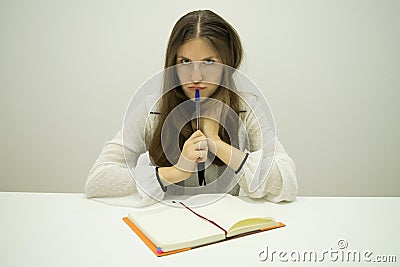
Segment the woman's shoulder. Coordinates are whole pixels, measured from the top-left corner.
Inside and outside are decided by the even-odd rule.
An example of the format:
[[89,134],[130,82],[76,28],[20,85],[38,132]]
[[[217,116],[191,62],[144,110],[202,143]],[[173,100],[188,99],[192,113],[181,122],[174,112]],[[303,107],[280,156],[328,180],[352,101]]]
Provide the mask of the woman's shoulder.
[[159,114],[159,108],[160,100],[159,102],[161,95],[158,93],[154,93],[146,96],[145,98],[144,105],[145,103],[147,113],[154,114]]
[[159,98],[157,94],[150,94],[142,96],[140,99],[135,97],[129,105],[125,114],[124,123],[126,124],[130,123],[135,124],[140,123],[140,124],[146,121],[149,117],[149,115],[154,114],[159,114],[158,110],[157,101]]
[[239,107],[240,105],[240,110],[243,112],[249,112],[258,106],[260,102],[260,97],[263,97],[260,95],[258,95],[254,93],[250,92],[243,91],[239,91],[237,94],[240,96]]

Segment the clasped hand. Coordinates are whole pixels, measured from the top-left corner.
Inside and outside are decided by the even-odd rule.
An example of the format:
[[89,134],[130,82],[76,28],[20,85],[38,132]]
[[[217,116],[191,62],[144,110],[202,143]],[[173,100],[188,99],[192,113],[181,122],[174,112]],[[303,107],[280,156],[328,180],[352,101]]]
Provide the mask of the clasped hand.
[[196,166],[196,163],[203,162],[207,160],[209,151],[214,154],[216,154],[216,147],[215,142],[220,140],[218,135],[219,125],[216,121],[206,118],[201,118],[200,123],[200,130],[195,131],[185,142],[179,159],[176,165],[177,168],[186,172],[193,172]]

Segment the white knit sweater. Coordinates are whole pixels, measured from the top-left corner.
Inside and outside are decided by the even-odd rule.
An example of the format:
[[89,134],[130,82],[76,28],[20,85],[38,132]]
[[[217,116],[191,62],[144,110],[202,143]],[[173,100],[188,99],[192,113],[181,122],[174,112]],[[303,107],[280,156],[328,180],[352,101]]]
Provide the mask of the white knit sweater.
[[[192,174],[190,178],[180,183],[180,187],[174,186],[167,186],[167,192],[163,191],[156,177],[155,167],[150,160],[138,160],[141,155],[148,154],[146,150],[144,133],[151,135],[157,120],[157,103],[158,95],[148,95],[145,101],[138,103],[134,109],[134,116],[128,116],[124,124],[137,125],[129,130],[119,130],[113,139],[105,143],[101,152],[90,172],[85,185],[85,192],[87,197],[112,205],[133,207],[148,206],[170,194],[228,193],[238,195],[240,191],[252,198],[265,198],[271,202],[291,201],[295,199],[298,189],[295,171],[295,165],[277,138],[273,135],[274,140],[267,140],[272,134],[267,132],[268,125],[265,121],[266,116],[257,111],[258,100],[256,96],[244,93],[240,93],[244,100],[241,106],[240,118],[244,124],[245,132],[239,132],[239,149],[250,154],[238,174],[226,166],[219,166],[206,162],[205,178],[207,183],[207,187],[198,187],[196,171]],[[125,158],[129,159],[129,165],[126,164]],[[249,139],[246,143],[246,133]],[[237,182],[232,185],[232,180]]]

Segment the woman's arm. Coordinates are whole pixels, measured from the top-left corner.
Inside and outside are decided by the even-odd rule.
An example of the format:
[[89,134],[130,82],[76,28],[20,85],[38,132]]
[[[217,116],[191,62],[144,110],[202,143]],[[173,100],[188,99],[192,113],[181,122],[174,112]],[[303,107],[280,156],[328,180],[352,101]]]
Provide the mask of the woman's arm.
[[[163,198],[164,194],[156,178],[155,166],[143,166],[137,165],[138,157],[144,153],[132,150],[123,145],[122,140],[122,133],[120,130],[113,139],[105,144],[98,158],[92,168],[87,179],[85,187],[85,194],[88,198],[92,198],[96,200],[110,205],[136,207],[152,205],[155,201],[149,195],[153,196],[159,199]],[[128,167],[125,160],[130,162]]]
[[207,118],[202,118],[202,124],[201,122],[203,132],[207,138],[208,147],[209,151],[215,155],[220,159],[227,165],[233,169],[233,170],[238,171],[243,164],[243,162],[246,157],[246,153],[224,142],[218,135],[219,124],[215,121],[211,119]]
[[175,166],[170,166],[172,167],[162,167],[158,169],[158,172],[163,184],[166,186],[172,184],[185,180],[189,178],[191,174],[191,172],[186,172],[180,169]]
[[274,152],[269,152],[260,150],[249,152],[249,156],[240,172],[238,174],[241,178],[239,184],[245,193],[252,198],[265,198],[272,202],[289,201],[294,201],[296,197],[298,189],[295,165],[293,161],[288,155],[277,138],[274,143],[276,148]]
[[[113,139],[105,143],[100,154],[89,173],[85,186],[85,193],[88,198],[97,197],[112,197],[133,194],[137,192],[136,185],[130,174],[125,162],[123,152],[121,131],[119,131]],[[132,154],[132,160],[137,161],[139,154]]]
[[[202,130],[208,139],[209,146],[209,150],[235,171],[240,178],[239,184],[244,191],[249,197],[256,198],[266,198],[271,201],[275,202],[286,201],[293,201],[296,197],[298,188],[297,183],[295,167],[293,160],[289,157],[277,138],[271,142],[267,144],[266,140],[271,139],[268,135],[269,128],[264,126],[262,121],[260,126],[252,113],[246,120],[246,127],[249,131],[248,133],[251,148],[245,152],[239,150],[222,141],[218,135],[218,123],[210,119],[202,119],[203,126]],[[264,138],[264,145],[262,141]]]
[[249,197],[256,198],[265,198],[272,202],[289,201],[294,201],[296,197],[298,189],[295,165],[293,161],[288,155],[276,136],[271,116],[263,105],[260,105],[257,101],[253,101],[253,109],[248,108],[243,120],[245,124],[246,131],[248,138],[248,146],[244,149],[250,153],[244,165],[238,174],[240,178],[239,184],[243,190]]
[[142,103],[136,106],[132,112],[132,116],[127,115],[124,122],[124,129],[118,132],[114,138],[110,141],[106,142],[98,158],[92,168],[88,176],[85,187],[85,193],[88,198],[94,198],[111,205],[130,206],[134,207],[150,205],[155,202],[149,195],[159,199],[164,198],[164,193],[157,180],[155,167],[147,165],[143,166],[137,165],[138,159],[140,155],[146,152],[145,141],[145,130],[148,111],[144,100]]

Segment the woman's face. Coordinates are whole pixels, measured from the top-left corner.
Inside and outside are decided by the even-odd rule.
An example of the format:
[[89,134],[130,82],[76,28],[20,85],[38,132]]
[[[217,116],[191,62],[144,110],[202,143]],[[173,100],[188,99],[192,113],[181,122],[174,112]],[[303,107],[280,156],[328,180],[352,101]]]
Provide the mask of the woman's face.
[[223,71],[223,67],[222,62],[217,51],[210,46],[207,42],[201,39],[193,39],[182,44],[177,51],[176,70],[183,90],[186,96],[191,99],[195,98],[195,94],[196,88],[200,90],[200,97],[209,97],[218,89],[221,79]]

